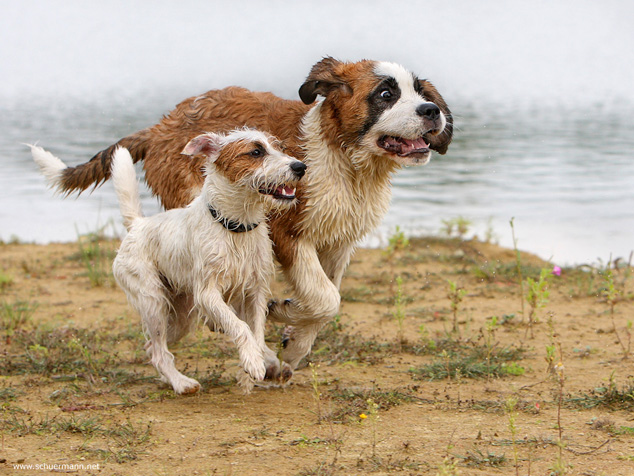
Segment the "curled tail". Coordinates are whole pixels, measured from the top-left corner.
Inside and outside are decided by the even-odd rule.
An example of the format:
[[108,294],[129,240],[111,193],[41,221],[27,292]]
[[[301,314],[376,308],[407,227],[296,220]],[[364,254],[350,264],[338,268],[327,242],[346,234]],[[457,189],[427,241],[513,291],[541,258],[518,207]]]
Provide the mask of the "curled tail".
[[95,188],[110,178],[112,157],[118,147],[124,147],[128,149],[135,163],[144,160],[148,143],[149,129],[144,129],[121,140],[98,153],[87,162],[73,167],[66,166],[61,160],[37,146],[31,146],[32,154],[34,159],[47,179],[48,184],[59,193],[66,195],[76,191],[80,193],[91,186]]
[[139,193],[138,184],[132,158],[128,150],[124,148],[116,147],[111,158],[111,173],[114,186],[118,199],[121,212],[124,219],[124,224],[129,231],[135,220],[142,217],[142,212]]

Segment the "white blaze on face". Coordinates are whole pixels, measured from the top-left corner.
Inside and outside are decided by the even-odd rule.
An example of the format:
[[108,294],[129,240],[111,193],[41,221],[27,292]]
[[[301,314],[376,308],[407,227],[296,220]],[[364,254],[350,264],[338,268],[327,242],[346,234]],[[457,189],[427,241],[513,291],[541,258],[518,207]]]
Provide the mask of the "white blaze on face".
[[[386,62],[378,62],[374,71],[377,76],[394,78],[400,90],[400,96],[397,102],[383,113],[373,128],[380,134],[392,135],[412,140],[418,139],[427,131],[421,117],[416,111],[419,106],[430,102],[423,98],[416,90],[414,83],[415,78],[413,74],[398,64]],[[447,121],[441,111],[440,118],[442,127],[439,128],[443,130]]]

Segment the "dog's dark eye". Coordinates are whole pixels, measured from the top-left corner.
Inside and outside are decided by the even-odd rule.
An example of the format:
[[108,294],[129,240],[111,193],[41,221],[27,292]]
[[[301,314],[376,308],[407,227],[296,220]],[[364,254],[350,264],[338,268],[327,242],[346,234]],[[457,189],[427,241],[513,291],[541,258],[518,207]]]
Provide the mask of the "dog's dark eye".
[[380,97],[387,100],[392,98],[393,96],[392,92],[388,89],[385,89],[380,92]]
[[263,155],[263,151],[261,149],[257,148],[250,152],[250,155],[253,157],[260,157]]

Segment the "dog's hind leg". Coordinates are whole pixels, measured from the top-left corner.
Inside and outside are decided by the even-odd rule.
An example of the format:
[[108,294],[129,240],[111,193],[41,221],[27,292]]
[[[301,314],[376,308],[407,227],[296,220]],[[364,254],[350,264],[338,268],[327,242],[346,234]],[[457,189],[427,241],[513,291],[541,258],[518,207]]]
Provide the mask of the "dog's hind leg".
[[173,354],[169,351],[167,346],[168,334],[168,309],[166,304],[163,299],[147,295],[143,297],[143,311],[141,314],[144,325],[144,330],[148,339],[147,352],[151,359],[152,363],[158,371],[163,381],[170,384],[176,393],[181,394],[196,393],[201,385],[194,379],[188,377],[180,373],[175,367]]
[[192,331],[198,322],[198,317],[196,312],[193,308],[193,299],[190,293],[178,293],[171,292],[170,297],[172,306],[169,320],[167,342],[169,344],[177,342]]
[[201,387],[197,381],[182,374],[177,370],[174,364],[174,356],[168,349],[169,315],[174,310],[170,308],[169,297],[154,268],[150,265],[134,260],[120,252],[115,261],[113,268],[114,275],[120,285],[125,291],[131,304],[141,316],[144,331],[147,341],[145,348],[152,363],[159,373],[162,381],[171,385],[176,393],[181,394],[194,393]]

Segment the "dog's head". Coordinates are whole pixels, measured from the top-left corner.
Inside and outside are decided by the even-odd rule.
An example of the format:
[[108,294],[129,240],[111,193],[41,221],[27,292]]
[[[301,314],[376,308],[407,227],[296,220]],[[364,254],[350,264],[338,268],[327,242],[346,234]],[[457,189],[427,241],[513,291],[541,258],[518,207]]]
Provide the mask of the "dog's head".
[[202,155],[207,158],[208,172],[219,173],[235,186],[252,192],[260,197],[268,207],[277,209],[287,207],[294,204],[296,200],[296,186],[305,173],[306,165],[300,161],[287,155],[282,151],[279,141],[274,137],[257,130],[249,129],[239,129],[225,135],[210,133],[200,135],[192,139],[185,147],[182,153],[189,156]]
[[402,165],[415,165],[428,163],[431,149],[445,154],[452,138],[453,122],[451,113],[442,97],[429,81],[420,79],[401,66],[393,63],[367,61],[344,63],[331,58],[326,58],[315,65],[299,91],[300,97],[305,104],[312,104],[319,95],[325,97],[322,106],[322,131],[327,140],[347,148],[363,149],[373,155],[387,157]]

